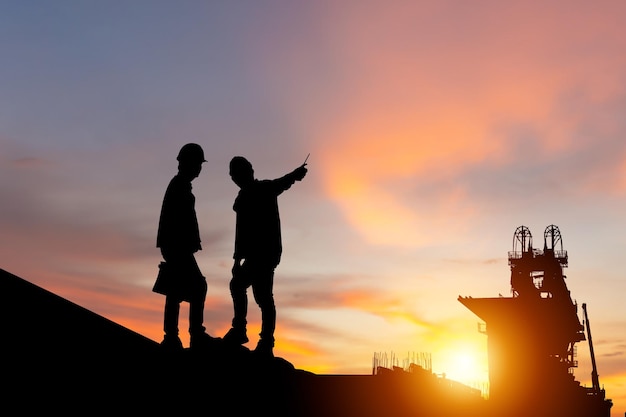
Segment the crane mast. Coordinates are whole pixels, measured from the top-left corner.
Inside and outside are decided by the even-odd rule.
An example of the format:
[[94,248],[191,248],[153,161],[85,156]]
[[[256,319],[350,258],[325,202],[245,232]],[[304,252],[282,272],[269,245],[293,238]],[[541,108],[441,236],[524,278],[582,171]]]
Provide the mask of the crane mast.
[[599,377],[597,372],[597,368],[596,364],[594,351],[588,315],[585,302],[582,305],[588,338],[591,359],[592,365],[592,371],[591,375],[592,379],[592,384],[593,388],[596,393],[600,392]]

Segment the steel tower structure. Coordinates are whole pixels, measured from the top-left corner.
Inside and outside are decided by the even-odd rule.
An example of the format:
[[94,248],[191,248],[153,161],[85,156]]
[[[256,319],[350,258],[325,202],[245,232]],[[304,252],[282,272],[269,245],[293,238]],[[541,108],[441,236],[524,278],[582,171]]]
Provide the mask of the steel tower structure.
[[568,266],[568,254],[563,248],[561,233],[556,225],[549,225],[544,232],[543,249],[534,249],[531,231],[524,225],[516,229],[513,239],[513,250],[507,254],[510,268],[511,297],[486,298],[458,297],[459,301],[486,323],[490,383],[489,398],[494,407],[509,416],[525,415],[546,416],[610,417],[611,400],[605,399],[605,391],[595,384],[592,388],[583,387],[574,377],[573,370],[577,365],[576,356],[576,343],[585,340],[584,327],[579,320],[577,303],[573,301],[566,284],[563,269]]

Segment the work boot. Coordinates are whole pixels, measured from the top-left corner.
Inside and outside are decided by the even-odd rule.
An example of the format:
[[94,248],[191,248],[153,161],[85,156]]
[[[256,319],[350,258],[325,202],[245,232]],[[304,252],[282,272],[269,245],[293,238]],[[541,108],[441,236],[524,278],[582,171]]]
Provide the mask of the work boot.
[[212,345],[212,343],[217,339],[204,332],[199,333],[194,333],[190,334],[190,349],[203,349],[207,348]]
[[164,339],[163,340],[160,344],[162,348],[163,348],[169,352],[179,352],[183,350],[183,346],[181,341],[179,337],[177,335],[171,336],[173,335],[165,335]]
[[249,340],[247,336],[247,332],[245,328],[231,328],[225,335],[222,340],[233,345],[242,345],[248,342]]
[[254,349],[254,353],[264,357],[274,357],[273,350],[274,343],[272,340],[268,340],[260,339],[257,344],[256,348]]

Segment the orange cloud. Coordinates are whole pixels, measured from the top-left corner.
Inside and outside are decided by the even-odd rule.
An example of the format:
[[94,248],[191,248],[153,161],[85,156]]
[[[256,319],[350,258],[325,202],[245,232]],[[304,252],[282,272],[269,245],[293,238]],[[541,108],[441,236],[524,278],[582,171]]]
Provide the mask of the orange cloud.
[[[570,55],[568,40],[555,35],[560,29],[542,18],[539,26],[530,34],[523,18],[532,19],[530,13],[523,13],[516,21],[514,13],[507,14],[507,28],[488,23],[477,39],[448,38],[442,33],[435,34],[448,48],[442,58],[431,49],[422,51],[417,37],[412,44],[397,37],[417,12],[394,15],[393,26],[381,26],[389,31],[364,31],[365,12],[354,19],[362,23],[339,29],[338,47],[346,55],[339,58],[348,67],[354,70],[345,87],[341,87],[342,112],[336,123],[325,127],[319,136],[328,138],[321,152],[325,191],[341,208],[349,223],[371,244],[414,246],[430,240],[447,227],[451,218],[469,218],[481,202],[474,202],[462,186],[452,186],[470,170],[479,166],[503,167],[519,160],[519,138],[508,132],[509,126],[528,126],[537,139],[539,157],[560,156],[565,150],[579,148],[574,130],[583,115],[560,114],[563,96],[570,91],[593,91],[599,85],[609,85],[601,89],[606,94],[589,95],[589,105],[611,96],[609,90],[615,84],[590,71],[591,61],[584,61],[582,70],[577,59]],[[418,184],[434,184],[443,179],[449,179],[449,186],[425,196],[427,203],[414,194]],[[622,58],[612,61],[611,73],[622,67]],[[386,25],[389,15],[373,20],[381,25]],[[572,17],[567,25],[578,26],[578,17]],[[553,54],[563,54],[561,61],[551,59]]]
[[341,293],[339,297],[340,299],[338,306],[357,309],[375,314],[388,320],[403,320],[420,327],[429,328],[434,325],[420,318],[411,312],[404,300],[396,297],[392,297],[381,291],[376,292],[360,290],[353,290]]

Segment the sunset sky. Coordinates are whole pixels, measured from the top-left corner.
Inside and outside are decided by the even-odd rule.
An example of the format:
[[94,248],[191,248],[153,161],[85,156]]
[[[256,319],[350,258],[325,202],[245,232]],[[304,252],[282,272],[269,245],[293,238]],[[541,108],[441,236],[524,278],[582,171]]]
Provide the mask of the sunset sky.
[[[209,285],[205,316],[208,332],[221,337],[231,325],[232,305],[228,288],[234,237],[233,200],[238,190],[228,176],[228,163],[235,154],[249,158],[259,179],[279,177],[300,165],[309,152],[308,176],[279,197],[285,250],[274,281],[278,316],[275,353],[302,369],[318,373],[371,374],[373,354],[382,352],[403,359],[411,353],[431,353],[434,372],[476,387],[487,381],[486,336],[477,332],[478,318],[457,301],[458,296],[490,297],[511,296],[507,258],[517,226],[529,226],[537,247],[543,247],[543,229],[552,224],[559,226],[569,258],[566,281],[574,301],[587,304],[601,383],[614,403],[613,416],[626,412],[626,272],[623,263],[626,245],[626,1],[236,1],[7,1],[0,3],[0,267],[157,341],[161,341],[164,298],[151,290],[161,256],[154,242],[164,190],[177,168],[176,154],[183,144],[194,141],[204,146],[207,162],[193,184],[203,248],[196,256]],[[578,344],[576,379],[591,386],[589,348],[585,341]],[[250,348],[256,345],[260,314],[250,299]],[[183,342],[188,344],[186,307],[183,303],[180,325]]]

